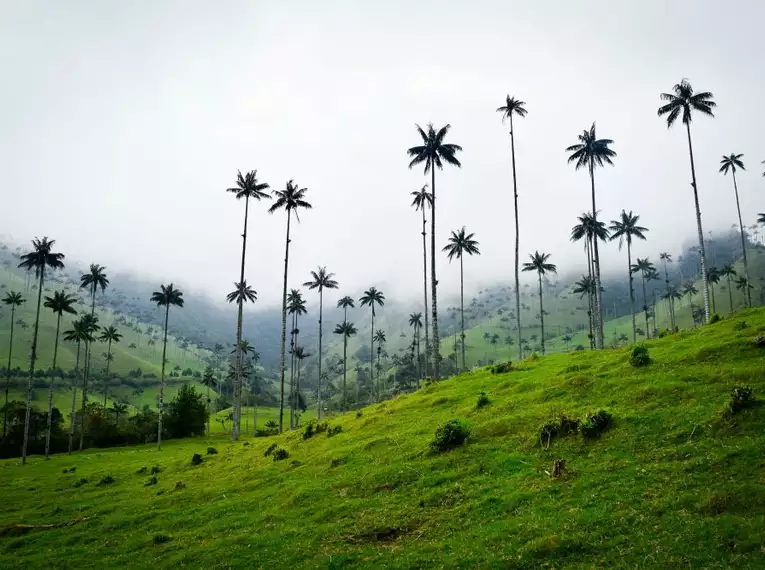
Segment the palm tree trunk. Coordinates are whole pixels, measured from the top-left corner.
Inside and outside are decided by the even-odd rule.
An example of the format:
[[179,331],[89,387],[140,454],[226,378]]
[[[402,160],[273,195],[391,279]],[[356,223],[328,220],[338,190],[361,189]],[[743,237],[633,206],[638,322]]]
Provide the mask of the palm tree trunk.
[[46,437],[45,452],[45,460],[49,459],[50,439],[52,424],[53,394],[54,396],[54,380],[53,376],[55,374],[57,359],[57,352],[59,337],[61,314],[60,312],[57,317],[57,324],[54,348],[54,352],[52,368],[52,374],[50,381],[48,405],[48,411]]
[[629,294],[633,336],[633,343],[637,342],[636,323],[636,318],[634,308],[634,302],[633,279],[631,265],[631,239],[627,238],[628,265],[628,276]]
[[370,382],[373,390],[375,389],[374,372],[374,319],[375,315],[374,308],[374,299],[371,304],[372,309],[371,314],[370,354]]
[[85,409],[86,411],[87,393],[90,365],[90,343],[86,341],[85,357],[83,381],[82,394],[82,400],[80,424],[81,424],[80,435],[79,450],[82,451],[84,447],[84,439],[86,416]]
[[211,401],[210,394],[210,384],[208,380],[207,387],[207,434],[208,438],[211,434],[210,427],[210,405]]
[[542,272],[538,273],[539,285],[540,309],[541,338],[541,342],[542,354],[545,355],[545,346],[544,323],[543,295],[542,286],[541,273]]
[[79,366],[81,342],[77,341],[77,349],[75,373],[74,377],[72,380],[72,396],[71,417],[69,429],[69,437],[68,454],[71,455],[73,447],[73,440],[76,409],[76,393],[77,389],[76,384],[76,380],[79,374]]
[[104,403],[103,405],[105,409],[107,405],[107,399],[108,383],[110,366],[111,358],[111,343],[112,343],[111,339],[108,341],[107,358],[106,373],[106,377],[104,385]]
[[696,323],[694,315],[694,308],[692,300],[692,294],[688,293],[690,307],[692,320],[692,325],[695,330],[696,327]]
[[728,275],[727,276],[728,287],[729,297],[729,305],[730,309],[729,314],[733,314],[733,305],[732,290],[730,274]]
[[323,288],[320,288],[319,292],[320,296],[319,330],[319,343],[318,366],[317,400],[317,420],[321,420],[321,376],[322,354],[322,330],[323,326],[322,322],[323,314]]
[[712,313],[716,313],[716,304],[714,290],[714,282],[709,281],[709,285],[710,289],[711,305]]
[[425,330],[425,351],[424,376],[428,376],[428,364],[430,357],[429,334],[428,329],[429,325],[428,310],[427,272],[427,258],[426,235],[426,223],[425,208],[423,204],[422,213],[422,218],[423,228],[422,232],[423,250],[423,274],[424,296],[424,308]]
[[166,354],[168,330],[169,312],[170,306],[168,302],[166,309],[166,315],[164,329],[164,334],[163,349],[161,371],[161,380],[159,401],[158,430],[157,449],[161,450],[161,443],[163,420],[164,397],[165,379],[165,372]]
[[417,384],[417,389],[420,390],[420,380],[422,377],[422,366],[420,354],[420,341],[419,326],[415,325],[415,338],[417,354],[417,369],[418,373]]
[[299,427],[299,404],[300,382],[300,369],[301,363],[300,359],[295,359],[297,367],[296,379],[295,392],[295,424],[295,428]]
[[[236,344],[234,394],[233,409],[232,442],[236,442],[239,438],[241,414],[242,358],[241,352],[242,332],[243,310],[243,299],[240,298],[238,304],[238,312]],[[245,277],[245,267],[246,253],[248,210],[249,196],[245,195],[245,210],[244,225],[242,237],[243,241],[240,277],[240,283],[244,283]]]
[[641,272],[642,286],[643,293],[644,299],[644,312],[646,328],[645,333],[645,337],[646,339],[650,338],[649,329],[649,319],[648,312],[647,297],[645,285],[645,277]]
[[435,175],[435,168],[431,168],[432,181],[431,185],[432,191],[432,208],[431,213],[432,217],[431,224],[431,289],[432,304],[433,350],[433,377],[435,382],[439,382],[440,360],[440,340],[438,328],[437,299],[436,255],[436,198]]
[[463,258],[460,253],[460,302],[461,324],[461,336],[462,344],[461,348],[462,358],[462,372],[466,371],[466,353],[464,340],[465,338],[464,306],[464,285],[463,262]]
[[[604,337],[602,311],[601,279],[598,243],[597,236],[593,236],[593,260],[595,271],[595,302],[594,313],[596,333],[597,337],[596,345],[599,349],[604,347]],[[591,157],[590,164],[591,190],[592,196],[593,220],[597,222],[597,216],[595,192],[594,171],[594,165]]]
[[11,370],[11,363],[13,343],[15,312],[15,305],[11,305],[11,316],[10,335],[8,359],[8,364],[6,370],[5,395],[4,420],[3,425],[3,439],[5,439],[7,432],[9,389]]
[[674,301],[670,295],[668,273],[666,260],[663,260],[664,271],[665,275],[665,285],[667,294],[667,298],[669,309],[671,326],[673,333],[675,328]]
[[280,392],[279,415],[279,433],[283,432],[284,393],[285,367],[286,353],[285,355],[286,343],[286,329],[287,309],[286,305],[287,291],[288,263],[289,254],[290,232],[290,226],[291,210],[288,210],[288,215],[286,235],[285,256],[283,283],[282,314],[281,354],[280,363]]
[[693,154],[690,130],[690,124],[686,123],[689,148],[689,152],[692,174],[692,183],[694,198],[700,253],[701,269],[703,289],[702,288],[705,316],[705,320],[708,321],[710,317],[709,289],[706,266],[706,258],[700,209],[699,205],[698,194]]
[[27,388],[26,410],[22,454],[22,464],[26,464],[29,431],[29,427],[31,416],[31,404],[33,388],[33,380],[35,367],[39,326],[39,320],[44,279],[45,266],[43,265],[40,270],[39,284],[36,316],[30,360],[30,369]]
[[347,398],[347,339],[347,335],[343,333],[343,411],[346,411],[348,407]]
[[295,425],[295,361],[295,350],[297,347],[297,337],[298,317],[297,313],[293,314],[291,337],[290,376],[289,393],[290,391],[290,429],[294,429]]
[[[519,268],[519,222],[518,199],[514,145],[514,138],[513,117],[511,112],[510,117],[511,154],[512,160],[513,179],[514,201],[515,231],[515,249],[514,266],[515,286],[516,308],[516,324],[518,331],[518,342],[519,360],[521,357],[521,337],[522,339],[521,324],[520,295]],[[463,367],[464,365],[464,353],[463,355]]]
[[[594,294],[594,290],[587,291],[588,301],[589,338],[591,350],[595,349],[594,323],[593,298]],[[592,287],[593,273],[591,250],[591,241],[589,237],[585,237],[585,245],[587,257],[588,275],[590,280],[590,284]]]
[[738,217],[739,221],[739,226],[741,229],[741,237],[743,258],[745,277],[747,284],[746,292],[747,294],[747,307],[751,309],[751,291],[749,287],[749,276],[747,255],[746,246],[746,240],[743,228],[741,214],[737,184],[735,173],[734,169],[732,175],[733,177],[734,187]]

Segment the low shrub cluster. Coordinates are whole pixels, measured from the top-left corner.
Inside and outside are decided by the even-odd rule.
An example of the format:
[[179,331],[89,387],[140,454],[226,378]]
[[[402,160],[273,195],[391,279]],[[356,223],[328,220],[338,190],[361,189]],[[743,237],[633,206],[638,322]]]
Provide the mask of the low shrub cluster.
[[610,428],[612,424],[612,415],[603,410],[601,410],[595,414],[587,413],[584,420],[581,421],[580,426],[582,436],[586,439],[592,439],[597,437]]
[[264,456],[267,457],[273,454],[273,452],[277,449],[278,445],[276,443],[272,443],[264,452]]
[[709,324],[714,324],[722,320],[722,319],[718,313],[713,313],[715,314],[712,314],[709,320]]
[[207,455],[213,455],[218,454],[218,452],[216,448],[212,447],[208,447],[207,450]]
[[453,419],[441,426],[436,430],[434,439],[430,445],[432,450],[436,452],[443,452],[461,446],[467,439],[471,432],[471,427],[469,423],[459,419]]
[[740,331],[745,329],[748,328],[748,324],[744,320],[737,322],[733,325],[733,330],[736,331]]
[[486,394],[485,392],[481,392],[477,400],[476,407],[478,409],[479,409],[489,404],[490,404],[490,400]]
[[565,415],[561,415],[559,419],[545,423],[540,430],[539,436],[540,440],[540,445],[548,449],[552,440],[558,437],[573,435],[575,436],[578,432],[580,421],[576,419],[569,418]]
[[312,420],[307,424],[303,433],[303,439],[307,440],[316,435],[323,432],[327,431],[329,427],[327,422],[319,422]]
[[274,462],[279,461],[289,458],[289,454],[287,450],[283,448],[278,448],[273,451],[272,457],[273,455],[273,457]]
[[732,416],[745,409],[753,407],[756,401],[751,387],[743,386],[736,386],[731,392],[730,397],[730,401],[728,405],[728,411]]
[[194,453],[191,460],[191,464],[195,466],[200,465],[203,461],[203,459],[201,455],[197,453]]
[[342,426],[340,425],[334,425],[336,426],[331,426],[327,431],[327,435],[328,437],[332,437],[342,432]]
[[501,374],[509,372],[512,370],[512,363],[509,361],[505,362],[494,364],[496,365],[491,366],[490,370],[492,374]]
[[104,475],[100,480],[98,484],[100,486],[107,485],[111,484],[115,482],[115,478],[113,476],[109,475]]
[[630,364],[634,367],[642,367],[648,365],[650,362],[650,358],[648,350],[643,344],[637,344],[632,347],[630,354],[629,359]]
[[765,348],[765,336],[757,336],[752,339],[752,343],[755,347],[760,348]]

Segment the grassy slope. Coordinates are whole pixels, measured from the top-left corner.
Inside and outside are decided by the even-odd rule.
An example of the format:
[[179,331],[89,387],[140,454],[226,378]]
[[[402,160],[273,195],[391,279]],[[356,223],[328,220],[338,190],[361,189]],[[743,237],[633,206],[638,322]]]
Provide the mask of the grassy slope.
[[[765,352],[752,346],[751,337],[765,332],[765,310],[756,310],[699,330],[649,342],[653,364],[641,370],[629,367],[626,350],[558,354],[520,364],[520,369],[498,377],[479,370],[365,410],[361,418],[352,413],[331,420],[345,429],[340,435],[303,441],[300,432],[230,444],[224,436],[167,442],[159,454],[152,446],[85,452],[44,461],[36,457],[24,468],[15,461],[0,462],[0,483],[10,498],[0,506],[2,523],[44,524],[94,517],[66,527],[0,538],[0,566],[48,567],[54,558],[71,566],[133,567],[185,565],[193,567],[384,567],[623,568],[646,567],[761,568],[765,543],[765,495],[762,450],[765,445],[765,406],[741,413],[732,426],[719,420],[732,386],[746,382],[763,394]],[[613,412],[616,426],[599,440],[588,444],[573,438],[556,441],[548,452],[538,447],[538,427],[555,413],[577,415],[602,408]],[[466,447],[434,456],[426,451],[436,426],[455,416],[471,421],[474,433]],[[544,474],[555,458],[566,458],[573,473],[558,481]],[[263,456],[263,449],[274,441],[287,448],[292,457],[278,464]],[[209,443],[221,451],[196,468],[189,465],[192,452],[203,452]],[[157,486],[143,486],[149,476],[135,473],[141,466],[161,466]],[[478,393],[486,390],[493,403],[477,411],[474,406]],[[95,484],[108,473],[117,481],[108,487]],[[732,326],[744,318],[751,326],[737,333]],[[76,489],[71,484],[82,476],[89,481]],[[153,544],[156,535],[168,536],[169,542]],[[63,467],[78,467],[75,474],[62,474]]]

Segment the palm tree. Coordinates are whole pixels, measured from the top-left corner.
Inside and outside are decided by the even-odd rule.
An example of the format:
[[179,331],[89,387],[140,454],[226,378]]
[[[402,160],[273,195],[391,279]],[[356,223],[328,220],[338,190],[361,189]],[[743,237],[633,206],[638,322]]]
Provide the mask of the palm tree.
[[541,349],[543,356],[545,353],[544,317],[542,285],[542,276],[548,273],[557,273],[556,265],[548,263],[551,254],[541,253],[537,251],[533,254],[530,254],[531,261],[523,264],[523,271],[534,271],[538,274],[540,309],[541,337]]
[[299,223],[299,208],[312,209],[312,205],[305,200],[306,188],[299,188],[291,178],[286,184],[285,189],[272,192],[277,201],[268,209],[271,214],[283,208],[287,213],[287,224],[286,229],[285,252],[282,305],[282,322],[280,368],[280,393],[279,416],[279,432],[282,433],[283,429],[284,395],[285,366],[286,354],[286,330],[287,308],[287,286],[291,216],[294,211],[297,220]]
[[290,346],[289,352],[291,356],[290,369],[290,383],[289,387],[290,391],[290,427],[292,430],[295,426],[295,383],[296,361],[296,349],[298,345],[298,338],[299,330],[298,325],[299,317],[307,313],[306,304],[301,292],[296,289],[292,289],[289,294],[287,300],[287,311],[292,317],[292,322]]
[[451,127],[448,123],[437,131],[432,123],[427,125],[427,133],[417,124],[416,129],[422,139],[423,145],[411,147],[407,152],[412,159],[409,165],[410,170],[415,165],[424,163],[424,175],[431,173],[431,284],[432,319],[433,332],[432,337],[433,376],[435,381],[439,381],[440,353],[440,338],[438,328],[437,298],[436,255],[436,199],[435,168],[443,169],[443,161],[461,168],[461,164],[455,154],[463,149],[458,145],[443,142]]
[[666,116],[667,127],[671,128],[682,112],[682,121],[686,126],[692,177],[691,185],[693,189],[701,263],[701,270],[703,285],[704,310],[706,320],[710,318],[709,293],[707,278],[705,249],[698,195],[698,191],[691,138],[690,127],[692,120],[692,114],[695,110],[704,115],[714,117],[712,109],[716,106],[711,92],[695,93],[688,80],[684,79],[673,87],[673,93],[664,93],[660,95],[661,99],[668,102],[658,109],[658,116]]
[[619,249],[621,250],[624,240],[627,244],[628,263],[629,293],[633,335],[633,342],[637,342],[637,333],[636,320],[634,306],[634,294],[631,257],[631,248],[633,239],[646,239],[644,234],[648,229],[638,225],[640,216],[635,214],[631,211],[627,214],[625,210],[622,210],[619,220],[615,220],[611,222],[610,230],[613,232],[610,238],[612,240],[619,239]]
[[293,395],[294,401],[292,406],[294,410],[294,426],[295,428],[299,427],[300,393],[300,374],[303,360],[311,356],[302,346],[295,346],[293,353],[294,357],[297,362],[297,369],[295,389]]
[[95,298],[96,292],[99,287],[103,293],[110,283],[105,272],[106,268],[97,264],[90,264],[89,272],[80,276],[80,289],[89,289],[90,291],[92,301],[91,310],[91,314],[94,314],[95,308]]
[[464,306],[464,277],[463,258],[464,254],[473,255],[481,255],[478,247],[479,243],[474,238],[475,233],[467,234],[464,225],[458,232],[452,231],[448,243],[442,251],[446,252],[450,263],[455,256],[460,260],[460,312],[461,316],[462,362],[462,371],[466,370],[464,341],[465,335]]
[[707,274],[707,280],[710,286],[710,290],[712,310],[713,313],[716,313],[716,306],[714,290],[714,285],[719,283],[721,276],[718,269],[715,267],[710,267]]
[[107,355],[106,378],[104,386],[104,406],[106,408],[108,383],[110,364],[113,359],[111,348],[112,343],[119,343],[121,340],[123,335],[119,333],[117,328],[112,325],[105,328],[99,338],[99,341],[108,343]]
[[671,254],[667,252],[661,252],[659,257],[663,264],[665,279],[665,284],[667,292],[664,298],[668,300],[671,325],[672,330],[674,331],[676,326],[675,322],[674,299],[669,294],[669,289],[670,285],[669,282],[667,264],[673,262]]
[[2,301],[5,305],[10,306],[11,310],[10,329],[10,338],[9,345],[8,362],[6,370],[5,395],[4,419],[3,426],[3,439],[5,439],[7,432],[9,389],[11,370],[11,362],[13,347],[13,339],[16,308],[21,306],[26,301],[19,292],[12,291],[8,291]]
[[336,325],[334,330],[334,334],[338,334],[343,336],[343,404],[342,408],[344,412],[347,408],[347,342],[349,337],[353,336],[357,333],[357,329],[355,328],[354,324],[344,320],[343,323]]
[[[513,175],[514,207],[515,223],[515,249],[514,266],[516,309],[516,322],[518,330],[519,349],[520,351],[521,326],[520,295],[519,268],[520,263],[519,250],[519,220],[518,201],[517,178],[515,158],[513,116],[516,115],[523,119],[527,114],[525,107],[526,102],[511,97],[508,93],[504,106],[499,107],[496,111],[502,113],[502,119],[503,125],[506,118],[510,119],[511,156]],[[463,350],[463,368],[464,366],[464,348]]]
[[374,368],[373,364],[374,356],[374,329],[375,305],[384,306],[384,302],[385,298],[383,293],[374,287],[372,287],[365,291],[359,300],[362,307],[368,305],[371,309],[371,322],[370,337],[371,341],[370,346],[370,381],[374,387]]
[[182,309],[184,305],[183,292],[175,288],[170,282],[167,286],[161,284],[161,290],[153,293],[149,301],[156,303],[158,307],[165,307],[165,315],[162,359],[161,370],[161,380],[159,400],[158,429],[157,449],[161,450],[161,442],[164,399],[165,375],[165,367],[167,360],[166,355],[169,315],[170,306],[175,306]]
[[683,293],[678,288],[673,285],[669,285],[667,288],[666,294],[662,297],[669,302],[670,306],[671,314],[671,320],[673,331],[677,328],[676,320],[675,307],[675,301],[682,299]]
[[597,345],[597,340],[594,334],[598,326],[594,309],[597,301],[593,263],[594,258],[593,253],[594,245],[597,240],[606,241],[609,237],[609,231],[606,227],[604,222],[598,221],[597,218],[587,211],[578,217],[579,223],[572,227],[570,240],[574,242],[584,239],[585,243],[585,250],[587,258],[588,274],[591,284],[588,300],[588,315],[590,322],[590,338],[591,348]]
[[745,277],[739,277],[735,282],[736,288],[741,291],[748,293],[753,287],[748,281]]
[[[272,198],[268,192],[270,185],[257,180],[257,170],[253,170],[243,175],[239,170],[237,175],[236,186],[225,190],[234,194],[237,200],[245,198],[245,206],[244,227],[242,237],[242,251],[240,277],[239,284],[246,286],[245,271],[248,213],[249,199],[259,200]],[[236,357],[237,367],[237,372],[234,384],[234,416],[232,424],[232,441],[237,441],[240,432],[242,380],[241,374],[242,360],[241,354],[237,353]],[[242,339],[243,329],[243,303],[248,300],[240,295],[236,297],[238,308],[236,346],[239,346]]]
[[42,303],[42,293],[44,285],[46,267],[52,270],[64,268],[64,254],[51,252],[56,240],[41,239],[35,238],[32,243],[33,251],[20,257],[21,261],[19,267],[31,272],[33,269],[38,280],[38,295],[36,315],[30,359],[30,368],[27,389],[26,411],[22,452],[22,464],[26,463],[29,427],[31,416],[31,405],[33,386],[33,380],[37,355],[40,310]]
[[208,437],[210,434],[210,408],[211,402],[210,393],[210,389],[217,387],[217,382],[213,368],[209,366],[207,366],[204,371],[201,381],[202,385],[206,386],[207,392],[207,410],[208,414],[207,421],[207,431]]
[[324,289],[338,289],[338,282],[333,279],[334,273],[327,272],[326,267],[319,267],[317,271],[311,271],[312,280],[308,281],[302,284],[312,290],[318,290],[320,299],[319,324],[319,342],[318,365],[317,396],[317,419],[321,419],[321,384],[322,362],[323,307],[323,293]]
[[80,349],[82,343],[86,343],[93,342],[95,339],[86,320],[86,315],[80,319],[72,322],[72,329],[64,332],[63,337],[66,342],[77,342],[77,347],[75,373],[72,379],[72,396],[71,417],[69,429],[69,441],[68,452],[70,456],[73,448],[73,441],[76,407],[76,393],[77,389],[76,380],[79,375]]
[[[380,362],[380,358],[382,350],[382,346],[386,341],[386,336],[385,332],[381,329],[377,329],[374,333],[374,342],[377,342],[377,365],[376,367],[378,371],[378,383],[377,387],[378,393],[378,399],[382,399],[382,393],[380,383],[379,375],[381,368]],[[383,391],[385,387],[383,383],[382,389]]]
[[688,296],[691,312],[693,325],[695,329],[695,322],[693,301],[692,297],[698,293],[697,289],[692,281],[688,281],[683,285],[682,292],[683,294]]
[[46,296],[44,306],[52,310],[57,316],[57,321],[51,377],[49,391],[47,425],[46,436],[45,455],[46,461],[49,457],[50,443],[50,436],[52,425],[52,418],[54,387],[53,375],[56,375],[57,355],[57,351],[59,342],[60,322],[63,313],[74,314],[78,313],[73,306],[77,301],[77,298],[62,291],[55,291],[53,297]]
[[[616,157],[616,153],[608,147],[615,141],[608,139],[598,139],[596,135],[596,129],[594,121],[589,130],[584,130],[578,137],[580,142],[567,148],[566,151],[571,153],[568,159],[569,163],[574,162],[576,170],[584,167],[588,169],[591,181],[592,209],[593,220],[597,220],[597,213],[595,193],[594,171],[596,166],[613,165],[612,158]],[[604,343],[601,289],[600,263],[597,238],[593,243],[593,257],[595,284],[595,305],[594,310],[596,317],[597,346],[603,349]]]
[[646,326],[645,330],[649,332],[649,307],[647,302],[646,281],[655,271],[655,265],[647,258],[637,258],[635,264],[631,265],[631,273],[640,273],[641,275],[643,298],[644,301],[643,306]]
[[420,381],[423,376],[420,355],[420,330],[423,324],[422,319],[423,314],[419,312],[409,314],[409,326],[414,327],[414,337],[413,341],[416,347],[417,363],[417,371],[418,375],[417,384],[417,388],[420,389]]
[[240,431],[241,409],[242,381],[242,364],[243,360],[241,348],[243,343],[242,339],[243,319],[243,304],[246,302],[256,302],[258,293],[243,280],[235,284],[235,289],[225,297],[230,304],[236,302],[238,307],[237,329],[235,350],[236,354],[235,359],[235,371],[233,391],[233,410],[232,433],[232,442],[237,442]]
[[[729,296],[729,303],[730,313],[733,313],[733,306],[732,287],[731,278],[737,276],[737,273],[734,268],[731,264],[725,264],[719,272],[720,277],[725,277],[727,281]],[[748,281],[745,276],[744,279]]]
[[[84,436],[86,429],[86,411],[88,383],[89,377],[87,373],[89,366],[87,360],[85,363],[85,372],[83,376],[82,399],[80,425],[81,425],[80,434],[79,450],[82,451],[84,447]],[[95,341],[95,333],[101,328],[98,324],[98,316],[94,314],[86,314],[81,317],[82,325],[94,340],[86,340],[86,345],[85,358],[89,357],[87,348],[91,343]]]
[[355,307],[353,298],[349,296],[345,296],[337,302],[337,308],[343,308],[344,312],[344,322],[348,321],[347,320],[347,309]]
[[579,281],[575,282],[572,293],[580,295],[580,300],[586,294],[588,298],[588,311],[589,337],[591,349],[593,349],[595,341],[594,334],[592,314],[594,289],[595,285],[592,275],[583,275]]
[[[723,156],[721,162],[721,166],[719,171],[726,175],[731,172],[733,181],[739,222],[739,226],[743,228],[736,177],[736,169],[746,170],[741,159],[744,154],[736,154],[732,153],[728,156]],[[740,231],[744,268],[744,277],[748,283],[749,277],[747,256],[746,245],[746,241],[744,231]],[[748,287],[746,291],[747,306],[751,308],[751,294]]]
[[428,316],[427,266],[426,227],[426,208],[432,208],[433,204],[432,194],[427,190],[429,185],[425,184],[420,191],[415,191],[410,194],[414,197],[411,205],[418,211],[422,211],[422,231],[423,253],[423,279],[424,301],[425,350],[424,376],[428,376],[428,365],[430,358],[429,327]]

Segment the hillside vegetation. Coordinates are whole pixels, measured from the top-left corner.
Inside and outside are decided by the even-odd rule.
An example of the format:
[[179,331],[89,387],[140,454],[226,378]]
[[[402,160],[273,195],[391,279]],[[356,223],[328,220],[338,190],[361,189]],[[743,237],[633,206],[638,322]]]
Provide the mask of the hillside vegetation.
[[[69,566],[133,567],[341,567],[668,568],[761,568],[765,543],[765,462],[765,407],[754,405],[733,415],[727,411],[733,387],[748,385],[762,398],[765,350],[752,340],[765,334],[765,310],[755,309],[698,329],[647,342],[651,363],[633,368],[626,348],[558,354],[523,361],[501,375],[482,369],[424,387],[420,391],[329,420],[343,431],[329,438],[325,432],[304,440],[303,430],[231,444],[224,436],[168,441],[159,453],[153,445],[55,456],[47,462],[35,457],[24,467],[14,460],[0,462],[0,483],[11,500],[0,506],[2,567],[49,568],[52,559],[65,560]],[[597,438],[567,435],[540,442],[540,427],[562,415],[581,419],[602,409],[613,415],[613,426]],[[442,454],[430,450],[436,428],[455,417],[473,427],[465,444]],[[274,443],[290,455],[279,462],[263,453]],[[475,406],[482,391],[488,396],[488,405]],[[191,464],[194,453],[201,454],[199,465]]]

